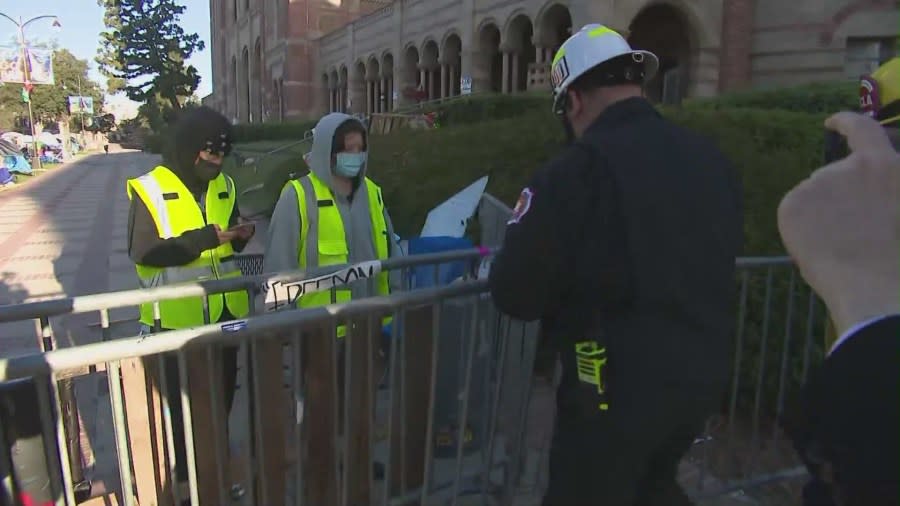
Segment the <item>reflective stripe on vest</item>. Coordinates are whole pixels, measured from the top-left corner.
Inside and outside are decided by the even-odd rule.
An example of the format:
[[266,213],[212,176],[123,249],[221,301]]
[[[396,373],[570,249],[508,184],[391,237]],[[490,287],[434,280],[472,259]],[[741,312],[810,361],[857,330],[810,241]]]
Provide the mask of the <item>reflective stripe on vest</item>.
[[[155,224],[160,238],[165,239],[177,237],[187,231],[201,228],[214,223],[224,230],[228,228],[236,197],[233,183],[228,176],[221,174],[209,184],[204,199],[205,217],[194,197],[177,176],[166,167],[160,166],[142,176],[128,181],[126,187],[129,200],[136,193],[146,206]],[[241,276],[240,271],[233,259],[233,250],[229,242],[211,250],[204,251],[199,258],[184,266],[163,268],[135,264],[142,289],[182,282],[191,282]],[[189,297],[160,302],[161,327],[165,329],[178,329],[205,324],[202,297]],[[235,317],[243,317],[249,313],[249,299],[244,291],[208,296],[209,321],[214,322],[220,319],[225,308]],[[141,322],[153,327],[153,303],[141,305]]]
[[[349,252],[343,220],[332,193],[328,186],[312,173],[300,179],[290,181],[297,195],[301,226],[298,250],[298,264],[303,269],[348,263]],[[388,258],[390,254],[387,226],[384,214],[384,206],[380,188],[367,177],[365,183],[369,207],[373,245],[378,259],[383,260]],[[347,302],[352,298],[351,288],[348,286],[334,290],[335,295],[332,301],[332,291],[316,292],[303,296],[297,301],[300,308]],[[376,274],[375,285],[377,295],[386,295],[390,293],[387,272]],[[347,331],[341,325],[338,329],[338,336],[343,337]],[[390,318],[385,318],[384,323],[390,322]],[[314,241],[315,247],[310,247]]]

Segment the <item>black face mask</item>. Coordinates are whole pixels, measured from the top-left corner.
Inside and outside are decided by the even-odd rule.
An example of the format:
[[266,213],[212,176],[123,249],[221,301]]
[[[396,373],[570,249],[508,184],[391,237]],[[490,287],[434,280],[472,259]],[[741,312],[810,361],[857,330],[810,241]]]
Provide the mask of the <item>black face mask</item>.
[[213,181],[221,172],[222,168],[221,164],[217,164],[201,158],[195,165],[195,171],[199,179],[205,182]]

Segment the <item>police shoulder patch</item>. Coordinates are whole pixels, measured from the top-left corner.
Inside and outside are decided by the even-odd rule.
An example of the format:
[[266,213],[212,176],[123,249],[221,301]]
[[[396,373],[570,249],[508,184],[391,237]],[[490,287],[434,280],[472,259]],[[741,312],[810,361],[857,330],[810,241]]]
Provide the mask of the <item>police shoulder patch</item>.
[[532,200],[534,193],[530,188],[526,187],[522,191],[511,216],[507,223],[509,225],[518,223],[530,209]]

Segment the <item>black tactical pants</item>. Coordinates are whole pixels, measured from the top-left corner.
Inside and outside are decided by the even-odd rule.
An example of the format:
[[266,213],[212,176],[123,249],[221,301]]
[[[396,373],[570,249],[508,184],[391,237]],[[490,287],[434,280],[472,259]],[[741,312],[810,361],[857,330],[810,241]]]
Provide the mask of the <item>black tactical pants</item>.
[[692,504],[677,482],[678,465],[696,437],[702,433],[705,421],[718,405],[719,395],[668,388],[643,393],[634,392],[627,396],[617,395],[608,410],[589,417],[559,412],[550,457],[550,477],[548,489],[543,502],[543,506],[684,506]]

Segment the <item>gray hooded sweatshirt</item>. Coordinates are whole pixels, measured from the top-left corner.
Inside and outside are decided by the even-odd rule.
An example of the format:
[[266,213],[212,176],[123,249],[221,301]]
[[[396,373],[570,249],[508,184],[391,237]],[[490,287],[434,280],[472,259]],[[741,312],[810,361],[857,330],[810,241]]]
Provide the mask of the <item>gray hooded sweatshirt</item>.
[[[315,126],[313,145],[308,161],[311,171],[330,188],[344,224],[345,235],[349,253],[348,263],[353,263],[377,259],[372,233],[368,196],[363,178],[367,175],[368,162],[361,170],[359,183],[350,200],[334,192],[333,187],[331,152],[335,130],[346,121],[359,121],[351,116],[341,113],[332,113],[323,117]],[[299,270],[299,252],[301,223],[297,194],[293,185],[286,185],[276,205],[269,225],[264,260],[264,272],[270,273]],[[308,246],[318,242],[318,227],[317,212],[312,212],[307,214],[310,221],[307,236],[307,267],[313,268],[318,266],[318,249]],[[390,239],[390,256],[397,256],[400,251],[395,239],[392,223],[385,206],[384,216]],[[368,282],[357,282],[352,285],[352,295],[354,299],[370,296]],[[304,176],[298,180],[306,190],[308,195],[313,195],[311,182]],[[307,201],[315,202],[314,198],[307,197]],[[399,276],[391,276],[392,281]]]

